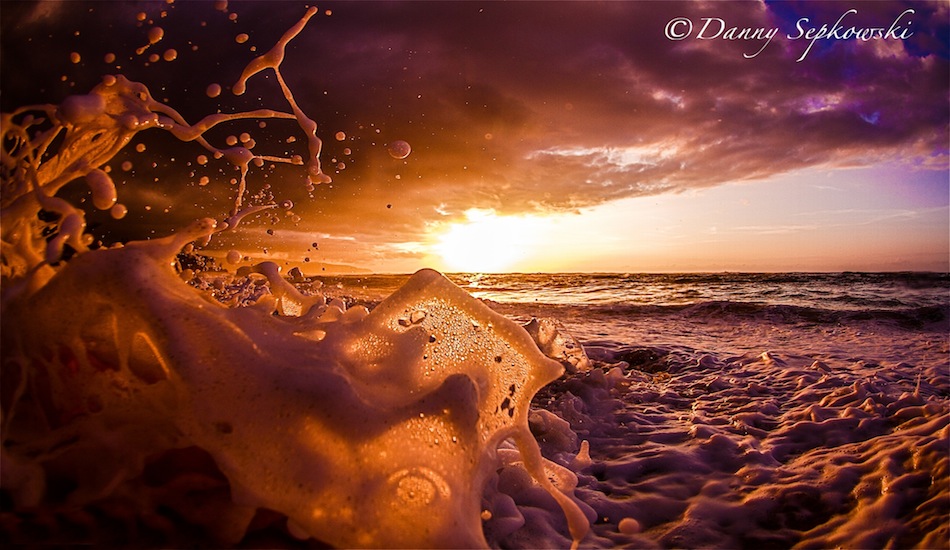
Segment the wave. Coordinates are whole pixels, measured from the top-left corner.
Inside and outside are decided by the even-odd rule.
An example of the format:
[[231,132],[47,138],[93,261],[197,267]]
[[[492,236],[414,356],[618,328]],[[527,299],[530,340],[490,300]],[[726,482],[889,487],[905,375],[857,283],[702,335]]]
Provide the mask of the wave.
[[[617,316],[678,315],[702,319],[728,318],[783,323],[828,324],[863,321],[880,321],[911,329],[945,325],[950,316],[950,274],[937,273],[707,273],[697,274],[453,274],[451,280],[485,302],[517,311],[543,309],[555,314],[570,310],[572,314]],[[324,284],[350,299],[363,303],[377,301],[405,282],[406,275],[371,275],[365,276],[321,277]]]
[[623,316],[650,317],[680,316],[701,320],[755,321],[788,324],[810,324],[829,325],[856,322],[884,322],[908,329],[950,329],[950,304],[893,309],[840,310],[801,306],[750,302],[713,300],[681,305],[652,305],[618,304],[583,306],[535,304],[536,309],[542,310],[581,309],[586,315],[614,317]]

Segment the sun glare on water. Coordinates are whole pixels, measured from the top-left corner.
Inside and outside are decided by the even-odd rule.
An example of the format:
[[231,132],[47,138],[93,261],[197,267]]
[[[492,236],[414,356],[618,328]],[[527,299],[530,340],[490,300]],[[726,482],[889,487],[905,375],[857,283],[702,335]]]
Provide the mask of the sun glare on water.
[[525,263],[535,255],[536,247],[542,242],[550,222],[543,218],[523,216],[497,216],[494,210],[471,209],[466,212],[467,221],[449,225],[438,237],[433,249],[442,260],[445,270],[463,272],[498,272],[513,271],[516,267],[524,269]]

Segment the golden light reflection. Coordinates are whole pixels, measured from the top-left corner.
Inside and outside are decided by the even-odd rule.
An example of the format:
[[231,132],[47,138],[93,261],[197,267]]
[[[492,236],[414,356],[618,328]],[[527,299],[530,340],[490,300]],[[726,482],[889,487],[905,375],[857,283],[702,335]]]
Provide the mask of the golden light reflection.
[[445,270],[463,272],[500,272],[511,271],[534,255],[538,246],[545,241],[544,237],[551,227],[552,221],[546,218],[526,216],[499,216],[491,209],[471,209],[465,212],[467,221],[449,225],[438,237],[433,249],[443,262]]

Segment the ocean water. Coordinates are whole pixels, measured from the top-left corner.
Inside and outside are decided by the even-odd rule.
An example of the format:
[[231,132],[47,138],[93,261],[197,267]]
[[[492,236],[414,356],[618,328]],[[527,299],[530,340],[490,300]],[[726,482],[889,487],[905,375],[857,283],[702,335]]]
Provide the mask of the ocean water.
[[[591,519],[592,532],[581,546],[651,548],[930,548],[947,547],[950,512],[950,350],[950,277],[940,273],[720,274],[557,274],[451,275],[451,279],[495,309],[523,324],[535,317],[554,319],[562,332],[579,342],[592,362],[593,369],[566,375],[537,394],[531,424],[546,456],[576,473],[576,494]],[[485,523],[490,542],[505,548],[564,547],[570,542],[553,507],[537,495],[514,497],[515,507]],[[327,277],[325,290],[349,301],[370,304],[403,282],[404,276]]]
[[[642,340],[655,331],[638,332],[629,330],[644,321],[648,324],[688,320],[697,325],[728,319],[754,324],[765,323],[817,327],[832,327],[862,322],[908,328],[943,327],[950,311],[950,273],[845,273],[692,273],[668,274],[446,274],[451,280],[477,298],[520,319],[552,316],[569,325],[572,333],[586,340],[612,336]],[[408,275],[355,275],[317,278],[330,294],[336,293],[350,301],[372,305],[391,293],[408,279]]]
[[[507,274],[447,273],[447,277],[477,298],[493,302],[529,304],[628,307],[632,313],[639,307],[651,313],[705,304],[729,302],[754,306],[790,306],[832,312],[908,312],[921,308],[945,308],[950,300],[950,274],[901,272],[895,273],[722,273],[625,274],[603,273],[526,274],[520,273]],[[409,275],[377,275],[373,274],[315,278],[327,285],[363,293],[364,297],[384,297],[408,280]]]

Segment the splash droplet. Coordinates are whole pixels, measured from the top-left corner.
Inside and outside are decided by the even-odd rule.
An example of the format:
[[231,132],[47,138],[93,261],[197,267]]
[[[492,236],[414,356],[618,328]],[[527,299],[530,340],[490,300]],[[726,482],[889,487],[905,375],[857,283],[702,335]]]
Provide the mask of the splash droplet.
[[121,219],[125,217],[128,212],[128,210],[126,206],[122,204],[115,204],[110,210],[110,215],[115,219]]
[[411,151],[411,147],[409,143],[403,140],[398,140],[390,143],[388,146],[388,151],[391,157],[395,159],[404,159],[410,155]]
[[150,28],[148,32],[148,36],[149,44],[154,44],[162,40],[164,36],[164,31],[162,27],[156,27],[158,26]]

